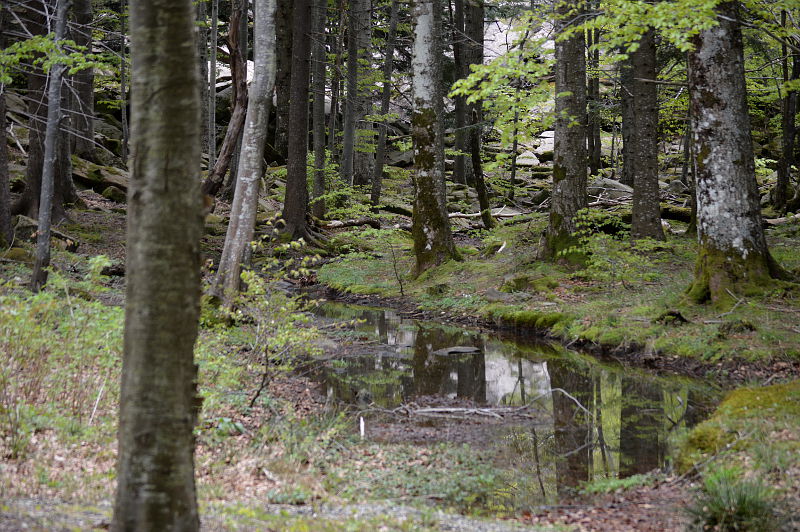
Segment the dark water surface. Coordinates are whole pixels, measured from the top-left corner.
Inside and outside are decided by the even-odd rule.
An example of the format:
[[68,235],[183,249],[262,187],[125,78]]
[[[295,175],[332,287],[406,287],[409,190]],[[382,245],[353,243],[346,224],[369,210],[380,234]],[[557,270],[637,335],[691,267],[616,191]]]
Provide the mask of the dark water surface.
[[656,377],[638,370],[607,363],[557,345],[522,339],[510,339],[442,323],[405,320],[393,311],[329,302],[324,302],[317,311],[320,317],[334,321],[359,320],[351,334],[371,342],[368,356],[347,357],[333,361],[323,375],[329,396],[344,402],[390,409],[420,399],[441,398],[442,404],[475,404],[493,407],[533,405],[532,415],[489,428],[495,435],[491,451],[518,467],[536,469],[542,494],[552,501],[563,488],[598,478],[621,478],[669,466],[670,448],[675,436],[703,419],[718,399],[718,392],[692,379]]

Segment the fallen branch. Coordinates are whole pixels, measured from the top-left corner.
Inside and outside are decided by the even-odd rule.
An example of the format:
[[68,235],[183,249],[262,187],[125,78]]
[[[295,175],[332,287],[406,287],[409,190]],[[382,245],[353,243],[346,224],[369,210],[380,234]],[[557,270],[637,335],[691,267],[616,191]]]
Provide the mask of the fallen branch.
[[367,218],[362,218],[362,219],[338,220],[333,220],[322,224],[322,227],[330,229],[349,227],[354,227],[367,225],[375,229],[380,229],[381,225],[378,220]]
[[800,213],[795,215],[778,218],[772,219],[765,219],[764,221],[765,223],[773,226],[780,225],[796,221],[800,221]]
[[[502,212],[504,208],[502,208],[491,213],[492,217],[499,218],[510,218],[527,214],[531,213],[515,212],[507,212],[509,213]],[[481,216],[481,212],[475,213],[466,213],[457,212],[449,214],[449,218],[453,219],[456,218],[477,218]]]

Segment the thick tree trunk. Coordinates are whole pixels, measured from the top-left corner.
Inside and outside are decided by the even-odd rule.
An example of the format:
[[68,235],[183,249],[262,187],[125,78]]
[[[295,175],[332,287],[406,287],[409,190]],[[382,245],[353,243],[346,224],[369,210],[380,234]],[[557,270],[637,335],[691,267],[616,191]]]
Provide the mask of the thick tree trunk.
[[286,191],[284,200],[283,217],[286,227],[286,232],[294,239],[310,237],[307,221],[309,206],[307,183],[308,121],[308,103],[310,59],[310,37],[307,23],[310,18],[310,0],[296,0],[293,6],[293,36],[291,76],[291,92],[289,122],[292,126],[289,130]]
[[[469,141],[467,128],[468,120],[466,97],[457,95],[454,99],[455,137],[455,150],[460,153],[454,157],[453,182],[466,184],[467,160],[467,153]],[[466,38],[465,29],[465,0],[453,0],[453,20],[452,37],[455,73],[457,79],[462,79],[468,76],[470,70],[466,60],[465,45]]]
[[633,186],[634,182],[634,169],[635,165],[633,158],[636,143],[635,132],[634,97],[634,76],[630,57],[619,63],[620,87],[621,120],[622,154],[622,170],[620,182],[629,186]]
[[[61,87],[65,71],[65,65],[58,63],[51,65],[48,80],[48,104],[44,149],[44,160],[40,194],[35,259],[31,279],[31,287],[34,292],[38,292],[46,283],[48,275],[47,269],[50,263],[50,244],[52,205],[55,194],[55,180],[56,162],[59,150],[59,144],[65,141],[59,133],[59,127],[62,116],[61,97]],[[68,15],[70,0],[57,0],[56,8],[55,35],[57,46],[61,46],[60,42],[66,37]]]
[[[72,78],[75,102],[73,112],[72,127],[74,131],[72,152],[84,159],[93,160],[95,147],[94,140],[94,72],[91,67],[77,72]],[[91,0],[75,0],[73,9],[76,27],[72,38],[77,45],[85,47],[89,53],[92,47],[92,33],[91,25],[93,18],[92,4]]]
[[344,6],[344,0],[337,0],[337,11],[339,14],[339,19],[338,30],[335,34],[331,34],[331,47],[335,56],[335,60],[332,71],[331,90],[331,98],[330,113],[328,125],[328,149],[332,161],[335,162],[341,160],[337,155],[337,138],[339,107],[342,79],[341,71],[342,65],[342,58],[344,46],[344,24],[346,13]]
[[[381,108],[380,112],[384,117],[389,113],[392,88],[392,78],[394,67],[394,59],[395,42],[397,31],[399,5],[398,0],[392,0],[390,5],[389,26],[384,54],[383,83],[381,98]],[[379,134],[377,143],[374,172],[372,178],[371,202],[372,206],[379,204],[385,160],[388,128],[385,122],[379,126]]]
[[202,190],[204,194],[215,195],[223,185],[226,173],[231,164],[231,160],[238,144],[240,134],[244,125],[247,108],[247,87],[245,59],[242,54],[240,39],[242,10],[243,0],[231,0],[231,16],[229,26],[228,45],[230,52],[230,64],[232,76],[233,94],[233,110],[224,139],[214,166],[203,183]]
[[326,139],[325,134],[326,57],[325,34],[325,24],[327,17],[327,0],[314,0],[312,10],[313,23],[312,32],[313,45],[312,56],[313,110],[312,108],[314,165],[313,203],[312,210],[314,216],[321,219],[325,216],[326,206],[324,201],[318,199],[326,193],[325,172],[326,159],[325,154]]
[[118,532],[132,530],[193,531],[199,528],[194,477],[194,428],[200,403],[196,391],[197,368],[192,360],[197,331],[200,294],[200,240],[202,233],[202,201],[199,186],[200,160],[200,100],[195,38],[195,11],[191,0],[143,0],[132,3],[130,14],[133,70],[132,103],[132,169],[129,193],[126,274],[126,315],[120,409],[117,490],[112,530]]
[[633,151],[634,173],[632,217],[632,235],[633,239],[650,238],[661,240],[665,239],[660,216],[658,173],[658,106],[656,78],[658,74],[656,54],[655,33],[651,28],[642,37],[639,42],[639,48],[631,55],[634,79],[634,111],[637,141]]
[[359,80],[365,70],[361,63],[371,60],[368,54],[371,31],[371,0],[350,0],[347,46],[348,51],[346,83],[346,95],[344,115],[342,156],[340,169],[343,181],[352,184],[362,185],[369,183],[372,154],[359,151],[357,146],[366,141],[362,138],[359,142],[359,129],[367,129],[363,122],[369,106],[369,93],[359,87]]
[[288,134],[290,127],[290,98],[291,72],[293,57],[292,15],[294,2],[290,0],[278,0],[276,18],[277,54],[276,95],[277,105],[275,115],[276,124],[274,148],[281,158],[286,159],[288,155]]
[[[576,212],[587,205],[586,90],[585,38],[583,32],[578,32],[568,38],[555,41],[555,92],[557,96],[555,106],[556,119],[554,136],[553,188],[548,228],[542,244],[541,253],[543,258],[555,258],[559,252],[573,245],[575,226],[574,219]],[[557,9],[556,32],[563,32],[580,11],[582,5],[577,2],[562,2]]]
[[274,22],[275,0],[255,0],[254,48],[254,77],[251,84],[245,128],[233,202],[231,208],[230,219],[213,292],[222,299],[224,306],[230,307],[239,289],[242,264],[246,250],[253,238],[258,202],[259,185],[263,170],[263,155],[265,146],[269,101],[274,89],[275,67],[275,26]]
[[762,222],[755,172],[744,72],[743,48],[737,4],[732,1],[717,5],[718,25],[702,32],[694,40],[695,49],[689,55],[689,81],[697,162],[696,186],[699,248],[694,282],[689,291],[690,297],[699,302],[710,300],[722,308],[734,302],[734,294],[745,294],[752,289],[769,284],[771,278],[782,273],[768,252]]
[[436,112],[441,110],[440,36],[438,18],[441,14],[440,0],[420,0],[413,4],[413,23],[414,39],[412,61],[413,89],[412,138],[414,149],[414,171],[413,180],[415,191],[412,222],[412,231],[416,261],[414,274],[418,275],[428,269],[457,256],[450,228],[443,196],[444,183],[443,162],[443,134],[440,126],[441,116]]
[[[222,195],[232,201],[238,171],[244,131],[244,122],[242,122],[242,126],[239,131],[235,147],[232,154],[229,171],[222,190]],[[248,28],[249,18],[249,0],[244,0],[240,2],[241,14],[239,21],[239,30],[238,34],[240,54],[245,65],[249,56]],[[244,68],[245,78],[248,77]]]
[[[600,66],[599,49],[588,49],[587,51],[590,74],[588,80],[587,92],[588,124],[587,129],[588,151],[590,174],[594,176],[598,175],[601,167],[602,151],[601,128],[601,110],[599,68]],[[595,29],[587,32],[590,41],[589,46],[598,44],[600,40],[599,30]],[[599,2],[597,2],[593,9],[599,8]]]
[[[370,83],[366,84],[359,82],[357,86],[356,99],[356,114],[355,149],[353,157],[353,184],[360,185],[370,185],[372,179],[374,164],[374,142],[372,121],[365,120],[366,115],[373,113],[374,93],[374,84]],[[372,74],[372,0],[360,0],[361,8],[357,13],[359,30],[357,37],[358,54],[359,80]],[[348,102],[350,97],[348,93]]]

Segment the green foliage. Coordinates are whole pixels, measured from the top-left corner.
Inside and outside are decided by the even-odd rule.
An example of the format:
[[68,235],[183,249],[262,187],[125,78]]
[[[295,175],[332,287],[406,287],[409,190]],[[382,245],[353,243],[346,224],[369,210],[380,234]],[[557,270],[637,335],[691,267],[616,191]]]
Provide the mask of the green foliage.
[[35,36],[13,43],[0,51],[0,84],[12,83],[12,73],[23,63],[28,63],[41,68],[47,73],[54,64],[62,64],[66,66],[70,75],[89,68],[101,68],[107,66],[105,56],[86,52],[84,47],[77,46],[75,42],[70,40],[55,41],[53,34]]
[[583,484],[580,491],[587,494],[601,494],[622,491],[651,484],[654,480],[652,476],[644,474],[637,474],[624,478],[598,478]]
[[720,468],[707,474],[701,491],[697,499],[687,510],[692,518],[692,530],[745,531],[766,531],[777,530],[779,525],[776,513],[776,503],[773,491],[760,481],[755,479],[742,479],[740,471],[732,468]]
[[121,361],[123,310],[96,302],[69,296],[79,290],[75,285],[95,287],[93,279],[99,278],[99,269],[108,259],[98,258],[92,261],[87,280],[75,283],[54,272],[50,273],[48,289],[36,294],[27,293],[10,284],[0,285],[0,437],[0,454],[17,459],[26,453],[30,434],[36,430],[52,428],[67,435],[80,435],[96,418],[113,415],[112,404],[118,393],[118,374]]

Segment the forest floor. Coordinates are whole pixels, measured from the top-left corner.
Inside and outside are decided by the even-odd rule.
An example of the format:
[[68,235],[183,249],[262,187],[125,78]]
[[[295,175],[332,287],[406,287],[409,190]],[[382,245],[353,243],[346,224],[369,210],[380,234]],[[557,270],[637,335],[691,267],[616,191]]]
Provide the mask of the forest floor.
[[[271,278],[260,293],[249,293],[247,319],[231,322],[204,305],[197,351],[204,408],[197,434],[197,480],[204,530],[683,530],[691,520],[685,510],[715,468],[731,468],[768,485],[787,530],[797,529],[800,504],[800,300],[796,287],[782,283],[760,294],[740,295],[732,310],[690,304],[681,296],[692,275],[693,238],[674,232],[665,243],[637,249],[620,240],[602,239],[595,247],[592,261],[583,268],[534,260],[545,217],[539,213],[515,217],[488,232],[464,223],[455,234],[463,261],[452,261],[413,280],[408,274],[412,265],[409,239],[401,230],[348,229],[332,235],[331,249],[316,272],[293,284],[320,282],[332,289],[328,296],[398,308],[409,315],[524,334],[544,334],[605,357],[660,373],[676,373],[711,380],[734,391],[716,413],[689,436],[682,449],[683,470],[667,475],[656,472],[634,482],[588,485],[553,504],[518,497],[512,501],[500,495],[515,487],[497,466],[481,458],[482,441],[417,445],[396,441],[362,441],[358,435],[358,408],[334,404],[320,389],[307,358],[359,347],[358,339],[343,340],[277,290],[288,282]],[[113,499],[116,425],[124,298],[124,207],[87,190],[83,193],[88,209],[71,211],[72,222],[60,228],[80,243],[77,253],[55,250],[49,289],[34,296],[23,287],[29,276],[30,243],[20,242],[22,251],[0,256],[0,369],[0,403],[3,459],[0,463],[0,530],[107,529]],[[800,223],[773,228],[768,237],[777,260],[792,271],[800,270]],[[225,226],[223,212],[209,218],[202,251],[211,260],[220,253]],[[264,352],[293,354],[269,369],[265,380]],[[259,336],[258,323],[277,323],[273,337]],[[408,221],[396,216],[382,220],[385,226]],[[265,293],[278,305],[259,305]]]

